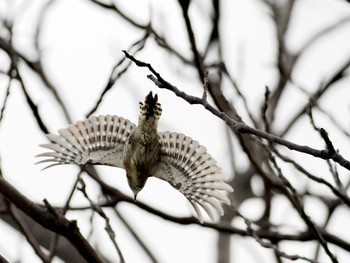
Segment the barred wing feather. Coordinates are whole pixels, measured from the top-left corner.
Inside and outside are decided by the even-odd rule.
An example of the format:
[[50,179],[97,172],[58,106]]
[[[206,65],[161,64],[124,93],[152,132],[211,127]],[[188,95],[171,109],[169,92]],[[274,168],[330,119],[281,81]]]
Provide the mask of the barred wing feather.
[[59,135],[48,134],[47,137],[51,143],[39,145],[52,151],[37,155],[37,157],[45,157],[40,163],[53,163],[44,168],[45,169],[55,165],[66,164],[76,164],[81,165],[90,164],[103,164],[123,168],[123,154],[125,143],[133,130],[135,129],[135,125],[127,119],[113,115],[98,116],[93,116],[88,119],[71,124],[68,128],[59,130]]
[[166,132],[158,132],[161,152],[160,159],[151,172],[152,175],[168,182],[175,188],[179,190],[190,202],[194,208],[200,221],[203,222],[203,217],[200,209],[203,208],[212,220],[215,220],[214,210],[222,216],[224,212],[222,206],[222,202],[230,206],[230,201],[224,192],[233,192],[232,187],[225,183],[226,178],[223,174],[221,169],[216,165],[216,161],[207,151],[205,147],[201,145],[196,141],[182,134]]

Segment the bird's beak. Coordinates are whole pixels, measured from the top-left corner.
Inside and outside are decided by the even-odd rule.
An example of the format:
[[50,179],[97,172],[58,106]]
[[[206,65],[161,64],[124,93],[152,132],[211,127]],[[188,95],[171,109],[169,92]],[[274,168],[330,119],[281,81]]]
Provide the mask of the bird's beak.
[[134,202],[136,202],[137,197],[138,193],[134,193]]

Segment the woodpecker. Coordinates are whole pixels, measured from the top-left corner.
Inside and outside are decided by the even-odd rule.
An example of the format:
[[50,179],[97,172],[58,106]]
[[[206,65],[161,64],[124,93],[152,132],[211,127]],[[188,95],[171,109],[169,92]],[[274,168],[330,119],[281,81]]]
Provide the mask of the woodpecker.
[[191,138],[180,133],[170,132],[158,132],[158,122],[162,112],[161,105],[158,101],[158,97],[150,92],[146,97],[144,102],[140,102],[140,114],[137,126],[127,119],[114,115],[108,115],[92,116],[85,120],[69,125],[68,128],[58,130],[59,135],[47,134],[50,143],[39,145],[51,151],[37,155],[37,157],[45,157],[39,163],[51,163],[43,169],[58,165],[66,164],[89,165],[107,165],[125,169],[129,186],[133,193],[135,201],[139,192],[143,189],[148,178],[152,176],[166,181],[185,196],[193,207],[200,222],[205,222],[201,210],[202,208],[214,222],[216,214],[224,215],[223,204],[231,205],[230,200],[227,196],[227,192],[232,192],[233,188],[225,182],[226,178],[222,172],[221,168],[217,166],[216,160],[207,152],[206,148]]

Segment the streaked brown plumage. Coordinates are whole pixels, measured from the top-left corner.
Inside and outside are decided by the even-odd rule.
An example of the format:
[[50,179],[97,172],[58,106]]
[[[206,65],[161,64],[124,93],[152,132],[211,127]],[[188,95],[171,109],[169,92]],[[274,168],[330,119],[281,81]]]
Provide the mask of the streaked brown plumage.
[[146,97],[144,102],[140,102],[140,113],[138,126],[121,117],[108,115],[104,116],[93,116],[86,120],[78,122],[58,131],[59,135],[48,134],[47,136],[51,143],[39,145],[52,151],[41,154],[37,156],[46,158],[38,163],[51,162],[46,168],[56,165],[67,164],[85,165],[90,164],[101,164],[125,168],[129,185],[134,194],[135,199],[144,186],[148,178],[152,176],[165,180],[182,193],[192,204],[201,223],[203,221],[200,206],[206,211],[213,221],[215,217],[213,210],[223,215],[222,203],[231,204],[224,192],[233,192],[232,187],[225,183],[226,177],[222,174],[222,170],[216,165],[216,161],[207,153],[206,148],[191,138],[179,133],[163,132],[157,132],[158,121],[162,111],[157,95],[149,93]]

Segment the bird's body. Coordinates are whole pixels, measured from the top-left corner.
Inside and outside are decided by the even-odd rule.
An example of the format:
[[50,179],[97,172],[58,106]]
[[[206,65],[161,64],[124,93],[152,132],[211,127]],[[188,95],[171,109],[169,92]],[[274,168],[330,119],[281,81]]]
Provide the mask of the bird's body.
[[134,199],[145,185],[148,178],[152,176],[165,180],[182,193],[192,204],[201,222],[204,220],[198,207],[202,207],[213,220],[212,208],[222,215],[223,211],[221,203],[231,204],[224,192],[232,192],[232,187],[225,183],[225,177],[213,158],[207,152],[205,147],[183,134],[157,131],[158,121],[162,112],[157,96],[150,93],[146,98],[144,102],[140,102],[140,113],[138,125],[136,126],[128,120],[114,115],[98,116],[93,116],[86,120],[71,124],[68,128],[59,130],[59,135],[46,135],[52,143],[40,145],[53,151],[38,155],[38,157],[48,157],[40,162],[53,162],[50,166],[64,164],[76,164],[80,165],[95,164],[101,164],[125,168],[129,185],[134,194]]
[[161,107],[157,100],[157,95],[153,98],[151,92],[146,98],[145,103],[140,102],[140,108],[141,112],[138,125],[132,132],[126,143],[124,151],[124,162],[123,162],[126,172],[130,188],[133,190],[135,200],[138,193],[144,186],[148,178],[151,176],[150,171],[160,158],[159,139],[157,132],[158,121],[161,114]]

